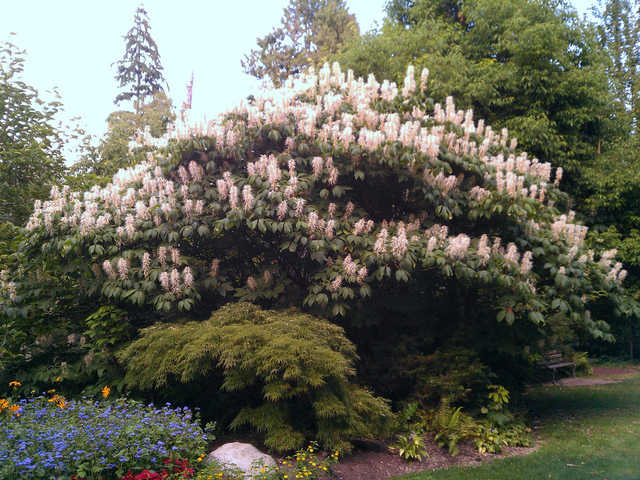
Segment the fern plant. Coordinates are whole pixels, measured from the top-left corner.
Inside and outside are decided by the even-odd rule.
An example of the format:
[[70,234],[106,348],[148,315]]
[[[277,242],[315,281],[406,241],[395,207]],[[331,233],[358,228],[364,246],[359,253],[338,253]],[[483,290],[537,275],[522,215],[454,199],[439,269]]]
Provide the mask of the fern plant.
[[[127,366],[126,382],[133,387],[147,389],[164,387],[173,377],[184,383],[203,376],[215,369],[221,370],[224,377],[222,390],[236,393],[244,404],[231,423],[231,429],[247,425],[264,434],[266,446],[277,451],[290,451],[302,447],[307,432],[311,432],[326,449],[345,451],[352,449],[348,438],[384,435],[393,416],[387,402],[348,382],[355,373],[354,362],[357,358],[355,346],[346,338],[341,327],[294,309],[283,311],[265,311],[246,302],[226,306],[215,312],[208,321],[177,324],[155,325],[143,330],[141,337],[124,350],[119,357]],[[300,417],[309,419],[306,424],[301,424]]]
[[448,399],[443,398],[438,406],[435,410],[431,410],[425,417],[425,422],[428,429],[434,433],[434,440],[440,448],[447,447],[450,455],[455,457],[459,452],[458,443],[475,436],[477,429],[477,425],[473,418],[462,411],[462,407],[452,408]]

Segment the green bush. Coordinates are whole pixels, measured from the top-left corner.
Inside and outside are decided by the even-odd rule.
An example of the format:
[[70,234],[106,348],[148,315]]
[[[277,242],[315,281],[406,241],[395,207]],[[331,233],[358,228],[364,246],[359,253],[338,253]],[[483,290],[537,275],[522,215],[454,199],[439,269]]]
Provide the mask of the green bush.
[[471,397],[482,392],[490,382],[491,371],[480,360],[477,353],[468,349],[460,348],[445,348],[425,357],[423,363],[416,370],[417,381],[414,396],[425,407],[437,404],[444,399],[448,399],[453,402],[470,402],[477,399]]
[[232,428],[249,425],[265,435],[265,446],[278,451],[295,450],[303,445],[306,435],[311,434],[328,449],[346,451],[352,448],[347,438],[383,435],[392,415],[386,402],[349,383],[348,378],[356,373],[352,364],[357,358],[354,345],[345,337],[342,328],[294,309],[283,311],[264,311],[251,304],[241,303],[226,306],[215,312],[208,321],[177,324],[157,324],[141,331],[141,337],[123,351],[119,357],[127,366],[126,382],[132,387],[146,389],[166,387],[173,378],[181,382],[190,382],[216,369],[223,370],[222,390],[237,393],[239,411],[231,423]]

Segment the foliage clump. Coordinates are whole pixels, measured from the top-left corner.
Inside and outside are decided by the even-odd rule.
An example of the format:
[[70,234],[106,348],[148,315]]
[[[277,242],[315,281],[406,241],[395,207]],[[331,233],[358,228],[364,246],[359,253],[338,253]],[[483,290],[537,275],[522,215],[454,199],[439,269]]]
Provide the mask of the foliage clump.
[[349,438],[381,435],[392,416],[387,404],[364,390],[349,383],[349,378],[355,374],[353,364],[356,359],[355,347],[345,336],[341,328],[325,320],[315,318],[294,309],[279,312],[262,310],[249,303],[227,305],[215,312],[207,322],[188,322],[184,325],[158,324],[143,330],[140,338],[124,350],[120,357],[127,367],[126,381],[129,385],[145,389],[163,386],[173,378],[186,383],[216,368],[223,370],[224,378],[221,388],[228,392],[242,391],[240,411],[231,423],[232,429],[247,424],[265,434],[265,445],[279,451],[293,450],[303,445],[306,433],[311,433],[328,449],[345,451],[350,449]]

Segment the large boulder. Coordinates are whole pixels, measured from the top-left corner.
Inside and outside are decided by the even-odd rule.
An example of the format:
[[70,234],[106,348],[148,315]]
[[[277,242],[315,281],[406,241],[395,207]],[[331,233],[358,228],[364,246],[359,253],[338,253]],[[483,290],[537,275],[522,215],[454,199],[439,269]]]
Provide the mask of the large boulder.
[[245,474],[245,479],[251,479],[255,473],[259,473],[260,467],[256,471],[256,466],[260,465],[264,467],[276,466],[275,460],[270,456],[261,452],[251,444],[236,442],[225,444],[212,452],[204,459],[205,463],[211,463],[215,462],[234,466],[242,470]]

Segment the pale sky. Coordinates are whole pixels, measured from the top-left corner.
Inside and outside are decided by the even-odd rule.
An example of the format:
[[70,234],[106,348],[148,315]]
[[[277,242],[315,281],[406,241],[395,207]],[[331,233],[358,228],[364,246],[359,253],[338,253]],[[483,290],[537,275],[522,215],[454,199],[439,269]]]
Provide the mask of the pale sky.
[[[133,18],[140,0],[4,0],[0,20],[0,40],[8,41],[27,51],[23,81],[39,90],[42,98],[51,99],[44,93],[56,86],[65,109],[64,121],[79,116],[87,131],[99,137],[106,131],[106,117],[118,108],[112,103],[119,91],[115,78],[116,69],[110,65],[123,57],[125,45],[123,37],[133,25]],[[243,72],[240,62],[256,45],[256,38],[264,36],[280,23],[284,8],[290,0],[183,0],[179,2],[163,0],[145,0],[144,7],[148,13],[152,37],[158,45],[164,77],[169,86],[169,95],[178,111],[186,97],[186,86],[194,72],[193,102],[191,116],[195,118],[216,116],[258,88],[259,82]],[[362,32],[369,30],[383,19],[386,0],[346,0],[349,11],[355,14]],[[580,13],[585,13],[592,0],[571,0]]]

